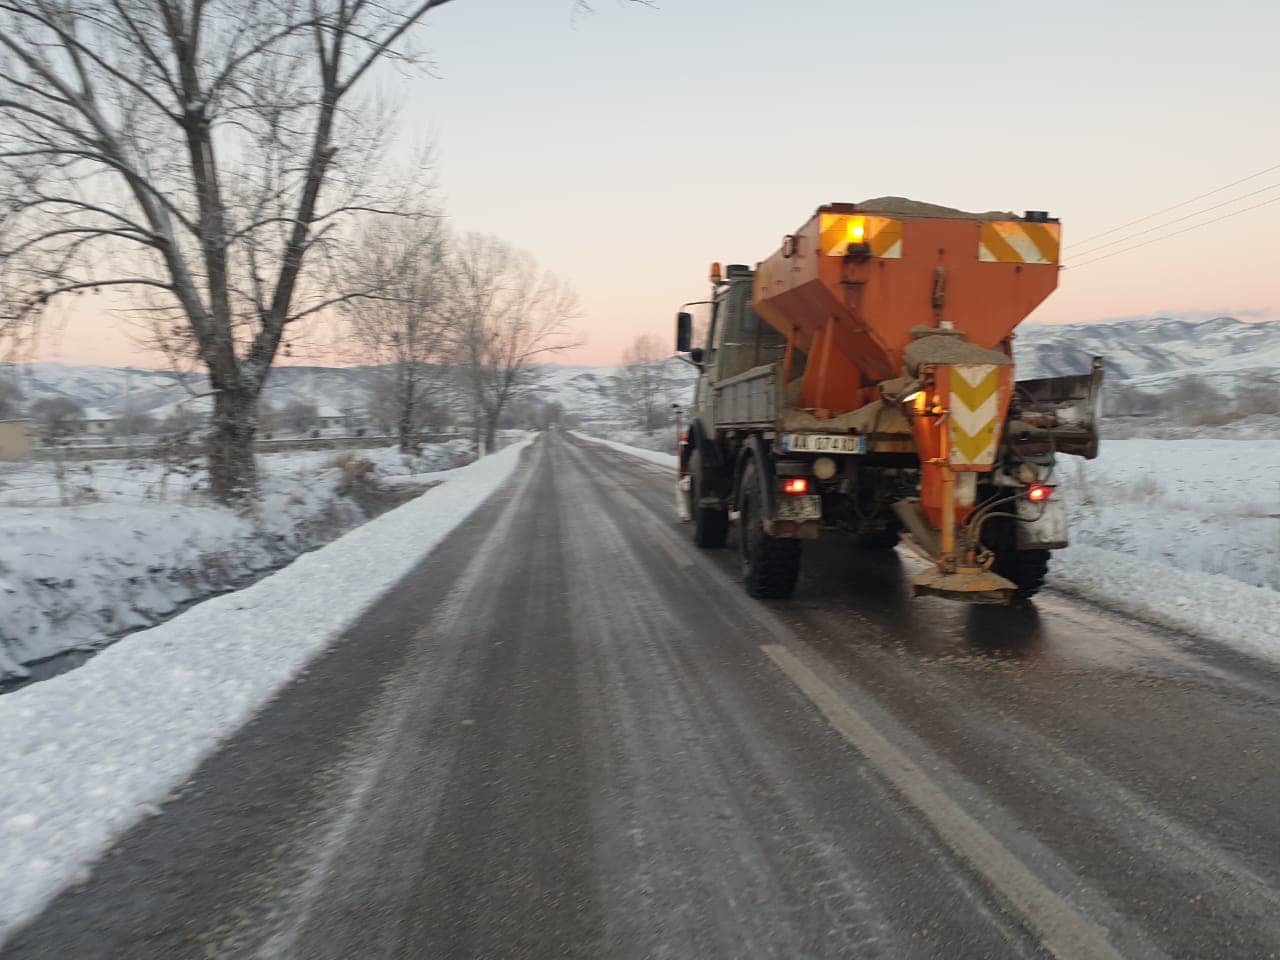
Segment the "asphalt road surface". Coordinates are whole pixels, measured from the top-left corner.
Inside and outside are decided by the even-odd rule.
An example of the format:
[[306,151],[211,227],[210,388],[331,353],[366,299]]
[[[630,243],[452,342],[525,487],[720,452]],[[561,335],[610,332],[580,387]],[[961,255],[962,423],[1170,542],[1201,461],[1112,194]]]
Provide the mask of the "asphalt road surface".
[[1047,595],[1030,611],[978,608],[907,597],[913,560],[853,551],[833,539],[809,545],[796,599],[770,605],[748,599],[737,582],[735,549],[699,552],[674,517],[670,472],[570,437],[550,435],[526,452],[518,476],[215,757],[168,805],[121,840],[83,884],[66,892],[1,952],[4,958],[326,958],[1277,957],[1280,947],[1280,671],[1196,639],[1172,636],[1061,596]]

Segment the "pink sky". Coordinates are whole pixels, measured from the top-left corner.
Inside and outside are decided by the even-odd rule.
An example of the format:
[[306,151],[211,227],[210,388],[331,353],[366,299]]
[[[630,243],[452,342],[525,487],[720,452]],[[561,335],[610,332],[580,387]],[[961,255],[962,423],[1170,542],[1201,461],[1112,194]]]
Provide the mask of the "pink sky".
[[[585,345],[561,358],[573,363],[614,364],[630,340],[647,331],[668,339],[677,304],[704,296],[708,262],[757,262],[822,202],[896,194],[969,209],[1046,209],[1063,219],[1068,270],[1032,322],[1081,322],[1124,316],[1238,313],[1255,319],[1280,315],[1280,202],[1212,225],[1203,221],[1280,195],[1280,170],[1171,213],[1167,221],[1257,189],[1263,193],[1169,228],[1198,227],[1171,239],[1072,270],[1072,243],[1280,162],[1280,125],[1270,121],[1280,96],[1273,46],[1280,29],[1280,5],[1221,0],[1209,17],[1202,3],[1120,4],[1091,0],[1057,6],[1005,2],[841,5],[712,0],[647,8],[599,3],[595,15],[571,21],[567,0],[458,1],[443,8],[423,36],[438,65],[439,78],[385,79],[387,91],[404,101],[402,151],[434,141],[442,196],[456,229],[498,233],[575,283],[582,297]],[[46,337],[43,358],[78,363],[157,365],[110,317],[71,314],[61,337]],[[337,362],[323,329],[298,350],[313,362]]]

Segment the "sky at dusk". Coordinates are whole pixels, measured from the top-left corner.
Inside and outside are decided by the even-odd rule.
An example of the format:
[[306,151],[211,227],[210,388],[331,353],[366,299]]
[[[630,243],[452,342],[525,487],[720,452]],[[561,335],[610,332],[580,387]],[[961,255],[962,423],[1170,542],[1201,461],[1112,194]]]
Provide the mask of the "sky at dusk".
[[[668,339],[677,305],[705,296],[709,261],[755,263],[821,204],[895,194],[966,209],[1046,209],[1063,220],[1066,268],[1057,291],[1031,320],[1056,323],[1158,315],[1280,317],[1280,201],[1215,224],[1206,221],[1280,196],[1280,169],[1165,215],[1171,221],[1254,191],[1255,195],[1135,238],[1134,243],[1190,227],[1174,238],[1089,264],[1084,261],[1129,247],[1080,240],[1280,163],[1280,69],[1276,63],[1280,4],[1255,0],[1066,3],[659,0],[655,6],[596,0],[594,14],[573,16],[569,0],[455,0],[434,15],[418,38],[437,64],[434,78],[384,73],[378,82],[402,104],[400,158],[427,142],[434,144],[441,198],[455,229],[497,233],[574,283],[582,297],[584,345],[561,359],[573,363],[615,364],[629,341],[649,331]],[[119,319],[88,312],[69,315],[62,335],[45,338],[44,358],[79,363],[163,365],[132,343]],[[344,362],[320,324],[298,355],[314,362]]]

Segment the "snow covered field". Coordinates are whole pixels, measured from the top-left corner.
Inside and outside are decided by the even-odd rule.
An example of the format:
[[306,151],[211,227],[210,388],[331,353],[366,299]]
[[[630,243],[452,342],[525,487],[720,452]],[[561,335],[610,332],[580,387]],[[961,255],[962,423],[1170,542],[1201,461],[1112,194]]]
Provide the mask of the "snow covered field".
[[1280,591],[1280,438],[1241,440],[1209,439],[1156,440],[1152,439],[1110,440],[1104,435],[1100,458],[1092,462],[1063,457],[1059,462],[1059,478],[1072,522],[1073,541],[1197,573],[1219,574],[1247,584]]
[[[1258,656],[1280,660],[1280,474],[1280,439],[1107,439],[1104,433],[1100,458],[1090,462],[1067,456],[1059,459],[1058,480],[1070,514],[1072,546],[1056,553],[1050,566],[1049,586],[1168,628],[1216,640]],[[675,466],[675,456],[585,435],[589,439],[653,462]]]
[[115,643],[76,670],[0,697],[0,904],[0,938],[86,870],[116,836],[153,811],[219,743],[250,719],[262,704],[329,644],[512,476],[525,442],[438,477],[439,484],[418,498],[358,528],[245,589],[204,602],[165,623]]
[[[261,456],[262,496],[254,511],[241,513],[215,505],[202,490],[204,469],[188,460],[169,467],[153,459],[126,460],[0,463],[0,680],[28,675],[24,666],[70,649],[92,648],[121,633],[158,623],[188,603],[236,586],[340,535],[401,498],[391,486],[431,482],[433,472],[458,466],[469,456],[466,443],[461,440],[426,447],[420,457],[404,457],[394,448],[276,453]],[[366,476],[357,476],[356,462],[368,459],[375,469]]]

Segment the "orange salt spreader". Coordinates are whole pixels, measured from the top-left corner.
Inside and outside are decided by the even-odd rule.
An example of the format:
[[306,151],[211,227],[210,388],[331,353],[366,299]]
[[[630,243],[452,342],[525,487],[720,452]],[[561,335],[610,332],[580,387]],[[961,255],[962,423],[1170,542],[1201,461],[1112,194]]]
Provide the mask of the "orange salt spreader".
[[[756,313],[787,339],[780,381],[799,390],[795,407],[820,421],[835,420],[872,404],[890,404],[905,413],[920,466],[919,503],[904,502],[894,507],[910,536],[908,544],[934,564],[915,582],[915,593],[1005,603],[1016,585],[990,571],[991,559],[979,540],[982,512],[976,503],[977,475],[994,470],[1014,383],[1011,338],[1015,327],[1056,288],[1059,269],[1060,223],[1041,212],[970,214],[894,197],[854,204],[825,204],[756,269],[751,299]],[[801,355],[804,371],[792,380]]]

